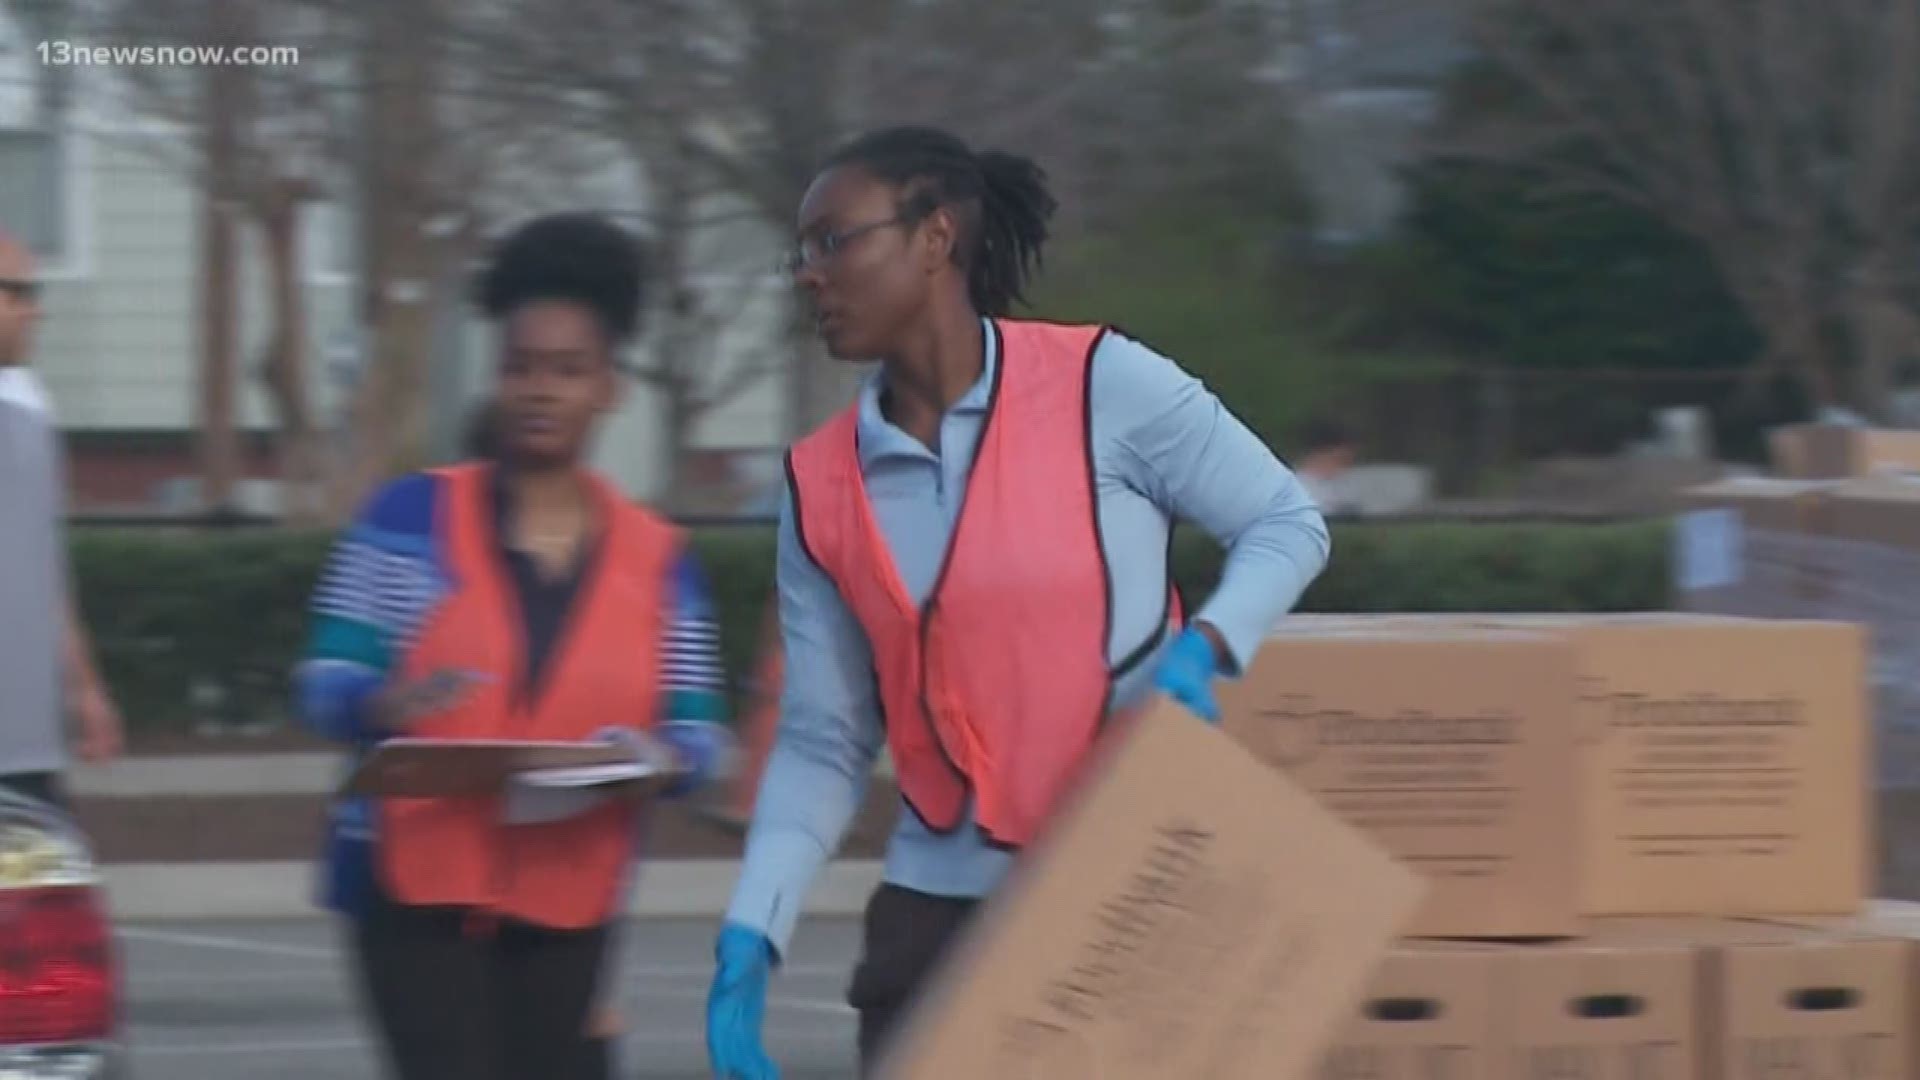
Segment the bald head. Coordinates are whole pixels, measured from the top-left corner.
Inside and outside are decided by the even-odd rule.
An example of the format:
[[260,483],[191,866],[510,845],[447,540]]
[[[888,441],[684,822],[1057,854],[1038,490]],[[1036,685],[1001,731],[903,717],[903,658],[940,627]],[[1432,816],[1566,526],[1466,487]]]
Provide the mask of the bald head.
[[25,365],[32,342],[32,330],[40,314],[37,299],[38,285],[33,256],[24,242],[0,229],[0,367]]

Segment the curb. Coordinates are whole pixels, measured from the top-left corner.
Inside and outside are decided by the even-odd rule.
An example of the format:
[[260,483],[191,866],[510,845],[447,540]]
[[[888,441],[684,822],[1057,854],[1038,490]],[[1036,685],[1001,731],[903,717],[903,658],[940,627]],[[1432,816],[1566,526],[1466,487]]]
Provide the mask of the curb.
[[[333,751],[283,751],[266,753],[127,757],[106,765],[77,764],[68,771],[68,781],[77,798],[98,800],[176,797],[200,798],[323,795],[333,792],[342,779],[343,754]],[[883,753],[876,762],[874,776],[890,781],[894,778],[890,755]]]
[[343,755],[329,751],[290,751],[273,753],[129,757],[104,765],[75,764],[67,778],[76,797],[83,799],[178,797],[227,797],[273,795],[324,795],[340,783]]
[[[136,921],[263,920],[311,918],[325,914],[314,899],[319,864],[312,860],[292,861],[205,863],[124,863],[104,865],[108,906],[115,919]],[[741,870],[737,859],[642,861],[630,915],[641,918],[717,918],[723,915]],[[810,917],[847,917],[859,915],[882,876],[879,860],[848,860],[829,864],[808,896],[802,912]]]

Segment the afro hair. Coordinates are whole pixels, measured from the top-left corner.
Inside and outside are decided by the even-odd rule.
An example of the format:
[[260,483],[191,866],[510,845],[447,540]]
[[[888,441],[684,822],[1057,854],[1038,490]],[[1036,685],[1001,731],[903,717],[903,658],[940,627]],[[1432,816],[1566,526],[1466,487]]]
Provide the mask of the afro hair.
[[613,342],[630,339],[639,327],[646,256],[641,241],[605,217],[588,211],[546,215],[527,222],[497,242],[475,285],[475,302],[490,319],[504,319],[525,302],[560,300],[579,302],[594,313]]

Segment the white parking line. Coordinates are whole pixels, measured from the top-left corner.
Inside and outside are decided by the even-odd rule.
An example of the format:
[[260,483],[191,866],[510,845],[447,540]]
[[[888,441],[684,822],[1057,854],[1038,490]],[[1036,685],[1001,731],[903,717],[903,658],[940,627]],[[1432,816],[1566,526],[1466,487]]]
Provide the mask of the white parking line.
[[350,1037],[226,1043],[196,1042],[191,1044],[159,1045],[141,1042],[137,1034],[129,1042],[129,1050],[134,1057],[202,1056],[334,1052],[342,1050],[371,1050],[371,1043],[364,1038]]
[[318,947],[293,945],[222,936],[143,928],[122,927],[116,931],[118,936],[127,940],[169,945],[309,959],[335,959],[338,955],[336,950]]
[[[127,1043],[133,1058],[204,1057],[320,1053],[347,1051],[373,1052],[375,1048],[371,1040],[355,1037],[344,1037],[220,1043],[216,1042],[198,1042],[190,1044],[156,1044],[143,1042],[137,1035]],[[844,1032],[818,1028],[769,1028],[764,1034],[769,1043],[839,1043],[845,1040]],[[637,1032],[621,1037],[623,1047],[657,1046],[681,1049],[686,1043],[685,1035],[669,1032]]]
[[150,990],[162,991],[178,987],[206,987],[241,984],[299,984],[311,982],[335,982],[344,975],[338,966],[313,968],[289,968],[265,971],[233,972],[211,972],[199,971],[176,973],[135,970],[128,973],[124,981],[136,991]]
[[[279,956],[303,959],[339,961],[342,957],[338,949],[260,941],[256,939],[138,927],[124,927],[117,930],[118,936],[127,940],[174,946]],[[679,979],[712,977],[712,965],[658,965],[640,964],[622,969],[625,973],[643,978]],[[791,964],[781,967],[775,974],[776,980],[782,976],[798,978],[831,978],[848,976],[850,969],[846,964]],[[638,946],[623,945],[630,949]]]

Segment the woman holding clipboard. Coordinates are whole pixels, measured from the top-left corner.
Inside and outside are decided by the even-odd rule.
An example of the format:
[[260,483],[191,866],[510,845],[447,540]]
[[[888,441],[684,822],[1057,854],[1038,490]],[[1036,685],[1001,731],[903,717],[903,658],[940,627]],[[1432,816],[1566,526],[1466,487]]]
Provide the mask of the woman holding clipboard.
[[[716,773],[727,752],[716,622],[703,577],[675,527],[625,498],[583,463],[595,426],[618,398],[618,352],[637,330],[643,275],[639,245],[619,228],[592,214],[562,214],[531,221],[502,242],[479,282],[477,302],[501,330],[489,458],[405,476],[376,493],[336,545],[313,601],[313,635],[297,680],[305,722],[362,753],[387,737],[636,742],[649,735],[670,749],[687,775],[668,794],[689,792]],[[610,937],[630,884],[640,818],[632,799],[608,794],[539,824],[510,824],[501,796],[343,799],[333,812],[325,903],[349,918],[360,984],[399,1080],[600,1080],[610,1074],[606,1040],[592,1034]]]

